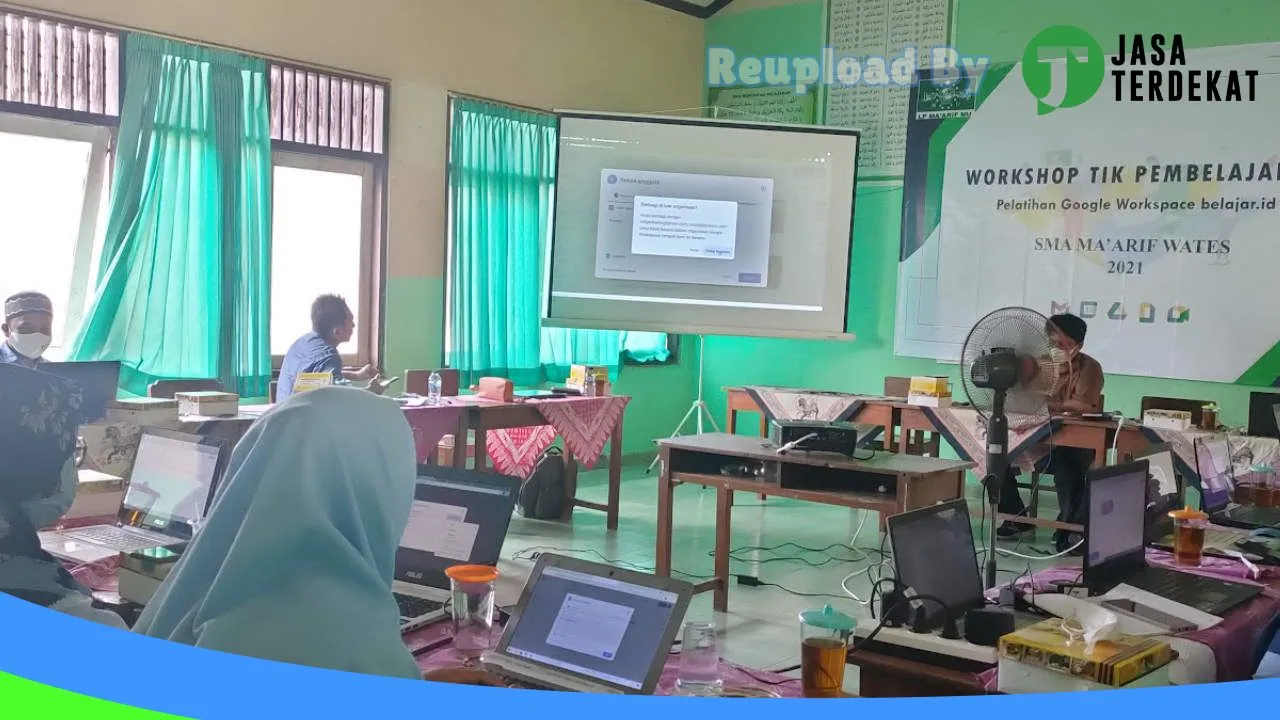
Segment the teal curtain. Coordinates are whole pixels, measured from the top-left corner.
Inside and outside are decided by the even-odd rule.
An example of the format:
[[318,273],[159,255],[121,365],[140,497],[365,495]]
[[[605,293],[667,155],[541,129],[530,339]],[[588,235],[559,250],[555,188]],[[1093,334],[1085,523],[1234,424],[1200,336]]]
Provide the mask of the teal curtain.
[[451,247],[450,280],[451,293],[449,366],[459,370],[467,384],[484,375],[506,377],[525,387],[565,379],[572,363],[606,366],[614,378],[624,355],[640,362],[661,362],[669,357],[665,333],[629,333],[610,330],[577,330],[540,327],[543,263],[548,242],[555,176],[556,126],[553,115],[467,98],[455,98],[452,104],[449,186]]
[[120,360],[123,391],[144,396],[148,385],[158,379],[213,378],[243,397],[266,397],[271,373],[269,337],[271,156],[266,61],[140,34],[125,37],[125,86],[106,236],[93,300],[69,353],[72,360]]

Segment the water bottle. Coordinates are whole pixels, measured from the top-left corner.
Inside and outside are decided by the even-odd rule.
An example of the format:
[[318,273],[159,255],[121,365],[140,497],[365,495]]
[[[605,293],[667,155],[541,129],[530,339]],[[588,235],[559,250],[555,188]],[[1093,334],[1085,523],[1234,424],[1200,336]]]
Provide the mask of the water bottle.
[[437,371],[433,371],[429,377],[428,382],[428,394],[427,405],[437,405],[440,403],[442,387],[442,377]]

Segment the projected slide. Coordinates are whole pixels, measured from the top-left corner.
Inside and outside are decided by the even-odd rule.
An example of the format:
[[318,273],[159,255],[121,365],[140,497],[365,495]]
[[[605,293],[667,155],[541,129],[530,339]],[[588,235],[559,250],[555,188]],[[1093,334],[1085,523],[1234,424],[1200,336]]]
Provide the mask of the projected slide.
[[643,281],[754,287],[767,287],[773,203],[773,179],[658,172],[606,168],[600,171],[600,201],[595,274],[597,278]]

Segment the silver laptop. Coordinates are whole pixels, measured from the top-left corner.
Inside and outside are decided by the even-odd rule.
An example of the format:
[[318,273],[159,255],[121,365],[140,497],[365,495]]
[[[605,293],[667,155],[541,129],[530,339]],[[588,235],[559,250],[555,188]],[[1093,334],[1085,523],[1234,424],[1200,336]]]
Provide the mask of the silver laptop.
[[223,467],[222,461],[226,442],[220,438],[187,434],[148,427],[141,435],[128,485],[118,512],[116,525],[97,525],[40,534],[42,549],[56,557],[77,562],[94,562],[116,554],[136,552],[150,548],[178,546],[190,541],[203,521]]
[[653,694],[694,590],[688,582],[543,553],[527,581],[517,609],[506,626],[497,648],[482,659],[484,668],[513,683],[531,688],[607,694]]
[[396,555],[393,592],[400,610],[402,632],[408,632],[444,618],[448,611],[450,584],[445,572],[449,567],[466,564],[496,565],[510,525],[521,483],[518,478],[483,472],[433,466],[420,466],[413,507]]

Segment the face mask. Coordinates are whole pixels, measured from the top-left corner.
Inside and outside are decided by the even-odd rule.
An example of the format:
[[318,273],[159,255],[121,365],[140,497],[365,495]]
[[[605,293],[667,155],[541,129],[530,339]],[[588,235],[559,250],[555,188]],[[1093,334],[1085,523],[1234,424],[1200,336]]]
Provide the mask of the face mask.
[[1070,358],[1067,352],[1058,347],[1054,346],[1049,349],[1049,356],[1054,362],[1061,363],[1068,362]]
[[51,343],[51,336],[39,333],[14,333],[9,336],[8,341],[13,350],[25,357],[31,359],[39,359]]

